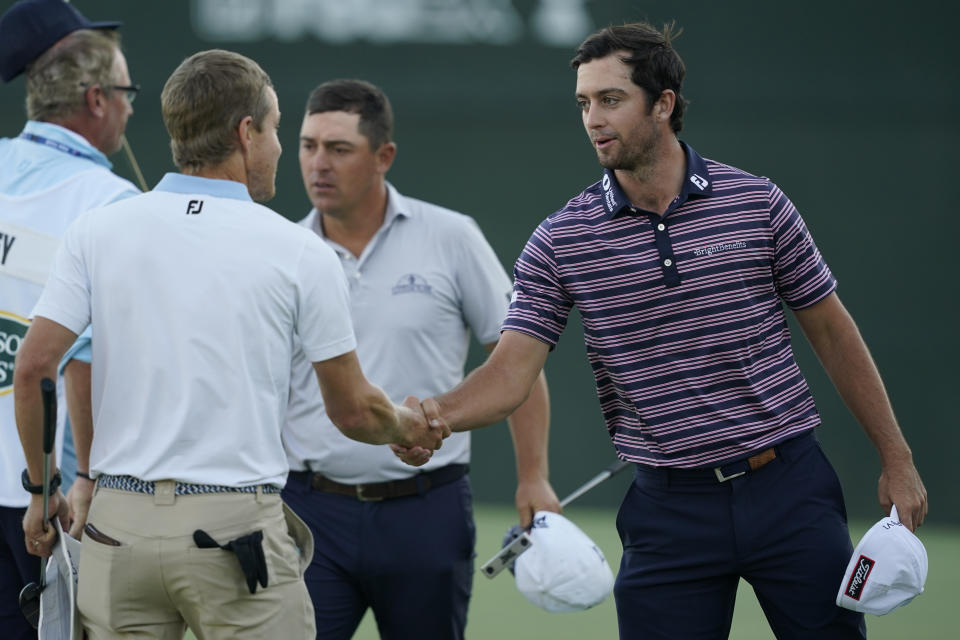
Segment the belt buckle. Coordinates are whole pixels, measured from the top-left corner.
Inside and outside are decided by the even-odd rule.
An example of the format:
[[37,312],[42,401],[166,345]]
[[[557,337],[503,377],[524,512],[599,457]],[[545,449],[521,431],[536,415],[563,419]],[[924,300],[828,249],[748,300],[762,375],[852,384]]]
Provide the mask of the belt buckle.
[[730,475],[724,475],[720,467],[715,467],[713,470],[718,480],[718,482],[722,483],[746,474],[746,471],[737,472]]
[[384,496],[365,496],[364,492],[366,485],[362,484],[357,484],[359,485],[355,485],[356,497],[359,501],[363,502],[374,501],[382,501]]

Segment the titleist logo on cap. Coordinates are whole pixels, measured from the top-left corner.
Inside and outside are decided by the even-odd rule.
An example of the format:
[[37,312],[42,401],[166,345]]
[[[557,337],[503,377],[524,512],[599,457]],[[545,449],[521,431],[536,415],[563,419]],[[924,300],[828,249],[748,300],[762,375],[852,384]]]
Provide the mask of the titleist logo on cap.
[[857,566],[851,577],[846,589],[846,595],[851,598],[859,601],[868,577],[875,563],[873,560],[865,556],[861,555],[857,562]]

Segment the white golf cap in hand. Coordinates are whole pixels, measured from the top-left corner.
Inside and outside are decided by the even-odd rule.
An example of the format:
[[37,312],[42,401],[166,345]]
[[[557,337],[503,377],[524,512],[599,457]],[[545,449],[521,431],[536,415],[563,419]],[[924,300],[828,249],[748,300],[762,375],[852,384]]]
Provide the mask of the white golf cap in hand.
[[841,584],[836,600],[837,605],[851,610],[878,615],[883,615],[910,602],[913,598],[922,593],[928,570],[928,561],[926,551],[919,539],[901,523],[894,505],[889,517],[882,518],[866,532],[856,547],[850,560]]
[[602,552],[583,531],[566,518],[553,512],[539,511],[534,516],[532,529],[529,534],[532,541],[531,547],[517,558],[515,568],[517,588],[531,603],[550,612],[567,612],[587,609],[600,603],[610,594],[613,584],[613,574]]

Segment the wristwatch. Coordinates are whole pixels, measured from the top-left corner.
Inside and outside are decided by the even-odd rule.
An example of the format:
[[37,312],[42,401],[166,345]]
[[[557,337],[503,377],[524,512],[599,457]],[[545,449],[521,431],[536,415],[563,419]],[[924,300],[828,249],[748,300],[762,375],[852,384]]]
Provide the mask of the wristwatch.
[[[42,495],[44,491],[43,485],[36,484],[31,484],[28,470],[24,468],[21,478],[23,488],[27,491],[32,494]],[[50,479],[47,494],[51,495],[56,492],[60,486],[62,481],[62,477],[59,468]]]

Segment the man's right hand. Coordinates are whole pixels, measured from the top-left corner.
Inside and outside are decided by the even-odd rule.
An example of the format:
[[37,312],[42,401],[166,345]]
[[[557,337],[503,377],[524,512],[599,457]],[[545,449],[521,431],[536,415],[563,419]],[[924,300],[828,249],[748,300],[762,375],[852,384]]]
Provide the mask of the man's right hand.
[[91,480],[78,476],[67,494],[67,502],[69,506],[69,513],[70,523],[69,535],[77,540],[81,540],[83,528],[86,523],[88,513],[95,487],[95,482]]
[[414,396],[408,396],[404,401],[402,406],[398,408],[398,416],[400,423],[400,430],[404,437],[404,441],[399,444],[406,448],[414,448],[419,447],[424,449],[435,450],[441,448],[443,439],[450,435],[451,431],[449,427],[442,419],[436,418],[428,421],[423,412],[418,398]]
[[56,528],[47,524],[54,517],[60,518],[61,527],[65,527],[67,523],[67,505],[63,494],[58,490],[49,496],[48,514],[45,519],[43,513],[42,496],[33,494],[23,520],[24,540],[26,549],[30,554],[42,557],[49,557],[52,553],[52,549],[57,539]]

